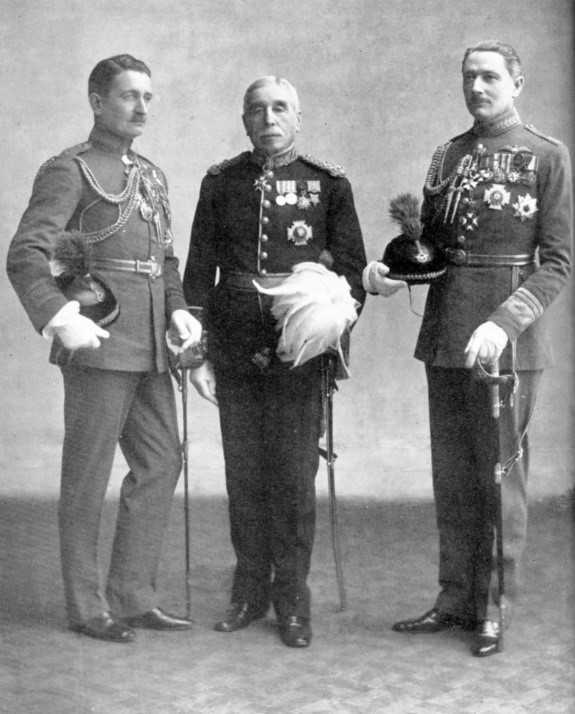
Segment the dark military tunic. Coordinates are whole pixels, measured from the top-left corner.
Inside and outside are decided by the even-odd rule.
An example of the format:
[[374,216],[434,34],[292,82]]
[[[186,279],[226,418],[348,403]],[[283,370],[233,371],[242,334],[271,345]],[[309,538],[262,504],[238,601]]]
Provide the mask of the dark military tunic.
[[[272,599],[278,616],[309,616],[310,594],[306,584],[314,535],[315,513],[314,480],[318,465],[318,445],[322,408],[320,362],[317,358],[293,370],[274,354],[279,338],[267,299],[256,293],[251,281],[289,274],[295,264],[305,261],[323,261],[338,274],[346,277],[356,300],[362,304],[365,296],[361,283],[365,254],[350,184],[341,169],[289,151],[270,160],[249,151],[211,169],[203,180],[192,231],[190,251],[184,278],[185,295],[189,304],[204,307],[209,338],[209,358],[215,367],[230,508],[231,533],[237,561],[231,602],[249,602],[264,612]],[[221,276],[216,287],[217,270]]]
[[489,320],[503,328],[512,343],[501,357],[501,370],[517,369],[518,383],[512,407],[507,404],[500,417],[502,463],[507,465],[502,487],[507,596],[516,596],[519,564],[525,541],[527,514],[526,490],[528,454],[527,428],[534,404],[541,370],[553,362],[545,324],[545,311],[568,280],[571,264],[572,218],[571,168],[566,146],[522,124],[514,109],[492,126],[478,125],[438,149],[432,162],[424,192],[424,235],[440,249],[448,261],[447,272],[431,284],[415,355],[425,362],[429,386],[433,474],[440,539],[440,595],[436,604],[441,610],[465,617],[485,618],[490,573],[494,503],[493,481],[494,445],[487,387],[473,381],[470,371],[464,369],[465,348],[476,327]]
[[[88,242],[90,272],[110,287],[121,309],[118,319],[106,327],[110,334],[97,349],[66,350],[55,337],[50,359],[61,366],[65,393],[65,429],[59,514],[61,555],[69,623],[82,623],[110,609],[119,615],[134,616],[157,606],[155,583],[161,538],[181,466],[177,421],[165,342],[166,324],[174,310],[186,308],[177,262],[172,250],[166,180],[160,169],[130,149],[125,141],[95,126],[87,142],[67,150],[42,166],[35,180],[32,196],[8,251],[8,275],[35,328],[40,332],[68,301],[55,282],[50,262],[56,239],[65,230],[80,230]],[[96,555],[102,506],[118,442],[131,469],[124,482],[106,594],[101,591]]]
[[[205,307],[206,324],[210,338],[210,358],[219,368],[252,372],[260,371],[251,358],[267,347],[274,353],[278,338],[274,323],[260,310],[262,301],[253,290],[226,290],[226,280],[236,274],[250,274],[254,277],[289,273],[295,264],[306,261],[319,261],[328,251],[331,270],[347,278],[355,299],[362,303],[365,296],[358,271],[366,260],[350,184],[341,169],[293,153],[279,159],[273,169],[265,170],[251,151],[212,168],[203,180],[193,226],[191,246],[184,278],[184,290],[189,304]],[[223,277],[219,289],[215,289],[217,268]],[[279,367],[278,360],[273,356],[271,368]]]

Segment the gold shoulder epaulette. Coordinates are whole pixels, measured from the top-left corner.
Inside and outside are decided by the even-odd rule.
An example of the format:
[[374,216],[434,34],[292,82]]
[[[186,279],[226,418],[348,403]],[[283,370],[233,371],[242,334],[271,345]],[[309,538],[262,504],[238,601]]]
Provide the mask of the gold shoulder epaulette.
[[84,152],[91,148],[91,143],[87,141],[68,148],[63,151],[59,154],[50,158],[43,163],[38,170],[37,175],[38,177],[54,160],[61,158],[71,158]]
[[208,168],[207,173],[211,175],[215,175],[219,174],[223,170],[240,162],[249,152],[242,152],[242,153],[230,159],[225,160],[220,163],[212,165]]
[[538,130],[532,125],[524,125],[526,130],[543,139],[546,140],[555,145],[560,145],[561,143],[560,141],[554,138],[544,134]]
[[343,178],[347,176],[345,170],[342,166],[322,161],[313,157],[310,154],[300,155],[300,157],[303,161],[317,168],[324,170],[332,176],[338,178]]

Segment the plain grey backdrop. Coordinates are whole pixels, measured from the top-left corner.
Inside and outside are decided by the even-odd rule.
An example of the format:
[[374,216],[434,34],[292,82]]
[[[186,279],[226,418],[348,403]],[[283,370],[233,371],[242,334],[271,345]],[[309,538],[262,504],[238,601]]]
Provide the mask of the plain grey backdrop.
[[[524,62],[525,88],[517,104],[523,120],[568,144],[573,156],[573,0],[265,0],[138,0],[23,0],[19,3],[3,0],[0,9],[2,86],[0,190],[2,258],[28,201],[35,172],[43,161],[87,137],[92,122],[86,92],[87,76],[98,60],[125,51],[145,60],[152,69],[155,97],[147,130],[135,148],[165,169],[170,182],[176,252],[184,263],[200,181],[208,166],[250,148],[241,123],[242,95],[249,82],[265,73],[286,76],[299,90],[303,111],[300,150],[345,167],[352,183],[369,259],[380,258],[387,242],[398,233],[387,217],[388,200],[401,191],[420,193],[434,148],[472,125],[461,93],[460,68],[464,48],[483,39],[496,38],[513,44]],[[431,486],[426,391],[423,366],[412,357],[427,289],[414,288],[411,308],[407,290],[388,300],[370,297],[353,336],[352,379],[341,384],[335,403],[338,490],[343,495],[371,496],[384,499],[430,498]],[[62,389],[59,371],[47,363],[49,344],[34,332],[3,272],[1,281],[2,399],[2,441],[0,494],[56,494],[59,486],[59,463],[62,434]],[[557,366],[546,373],[531,427],[532,461],[531,495],[535,497],[564,493],[573,486],[573,295],[571,285],[551,308]],[[194,493],[225,493],[217,410],[191,391],[190,396],[190,471]],[[110,489],[113,494],[125,470],[122,457],[118,457]],[[325,477],[320,473],[317,490],[325,493]]]

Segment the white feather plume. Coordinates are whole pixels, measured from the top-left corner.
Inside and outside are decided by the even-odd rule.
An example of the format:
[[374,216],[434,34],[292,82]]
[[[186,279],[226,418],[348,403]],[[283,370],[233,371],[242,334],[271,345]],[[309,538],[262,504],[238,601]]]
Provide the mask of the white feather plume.
[[277,328],[282,331],[276,352],[282,361],[292,362],[295,367],[331,349],[337,351],[345,366],[341,345],[341,337],[357,319],[357,310],[358,304],[351,295],[351,289],[345,277],[339,276],[321,264],[312,262],[303,262],[294,266],[292,273],[280,285],[273,288],[264,288],[254,280],[254,284],[260,293],[273,296],[272,312],[278,323]]

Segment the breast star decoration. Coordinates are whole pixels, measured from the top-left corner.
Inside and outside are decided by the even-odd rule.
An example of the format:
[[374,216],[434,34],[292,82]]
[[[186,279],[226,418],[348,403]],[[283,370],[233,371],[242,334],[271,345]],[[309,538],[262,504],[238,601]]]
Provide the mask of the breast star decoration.
[[512,204],[514,211],[514,216],[519,217],[522,222],[529,219],[532,219],[538,209],[537,206],[537,199],[528,193],[524,196],[518,196],[517,201]]
[[490,209],[501,211],[503,206],[509,204],[510,198],[510,192],[507,192],[503,184],[494,184],[491,188],[485,190],[484,195],[484,200]]

